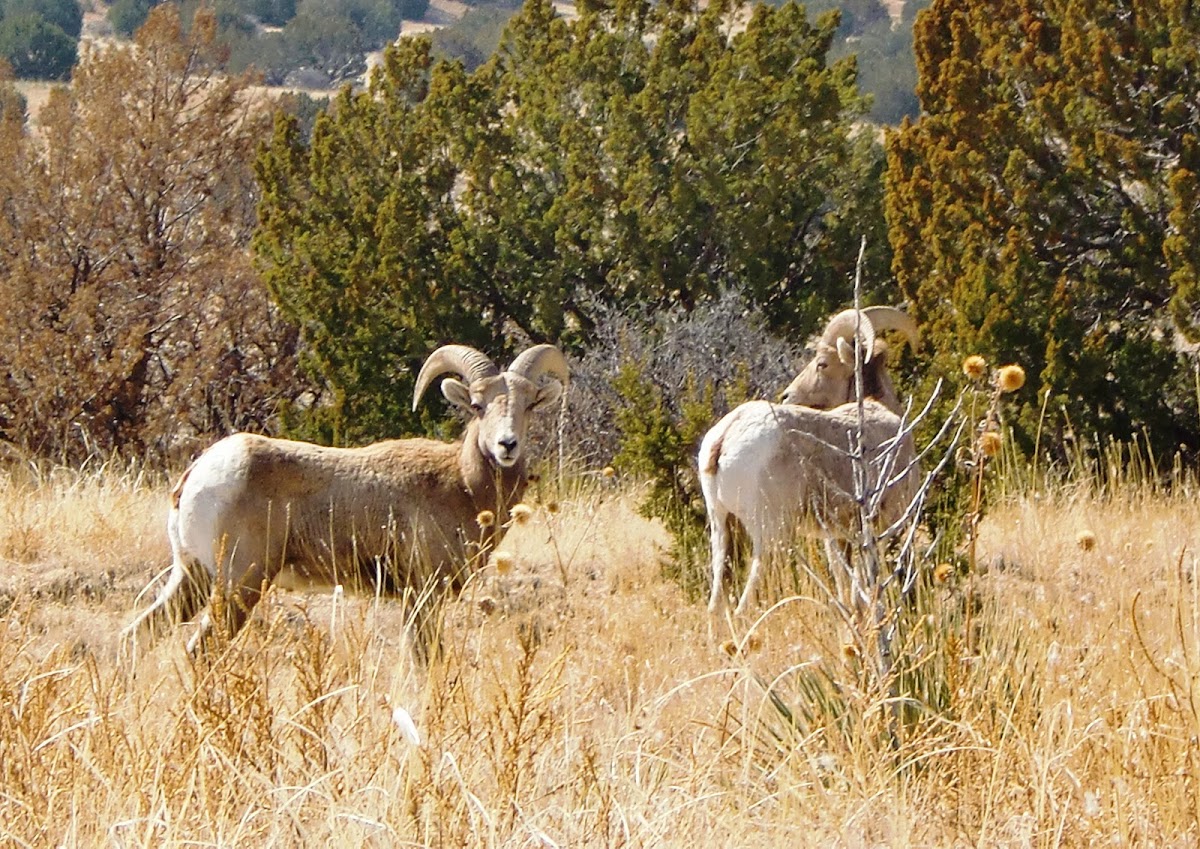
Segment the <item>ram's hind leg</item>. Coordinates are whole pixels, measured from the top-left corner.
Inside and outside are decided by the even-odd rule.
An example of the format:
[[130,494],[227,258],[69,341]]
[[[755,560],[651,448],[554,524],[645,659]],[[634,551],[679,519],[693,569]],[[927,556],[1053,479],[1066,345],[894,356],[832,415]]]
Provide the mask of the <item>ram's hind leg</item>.
[[751,540],[752,553],[745,586],[735,612],[740,615],[745,613],[751,601],[754,597],[761,579],[762,562],[765,555],[766,541],[769,537],[760,526],[753,529],[746,528]]
[[722,505],[710,503],[708,510],[708,518],[710,529],[712,583],[708,608],[711,614],[720,614],[724,612],[727,603],[723,585],[725,567],[729,549],[730,536],[728,523],[729,513]]
[[214,620],[221,624],[220,639],[232,640],[242,629],[264,594],[266,587],[274,576],[258,562],[242,556],[235,550],[220,570],[216,579],[218,588],[212,595],[211,601],[200,621],[198,629],[188,643],[188,652],[194,654],[213,639]]

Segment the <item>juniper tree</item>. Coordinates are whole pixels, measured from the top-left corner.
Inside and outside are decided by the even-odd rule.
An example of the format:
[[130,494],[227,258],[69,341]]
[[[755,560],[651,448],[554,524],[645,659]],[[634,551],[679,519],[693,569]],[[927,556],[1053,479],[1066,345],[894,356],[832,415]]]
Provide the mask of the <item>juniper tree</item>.
[[530,0],[510,22],[495,55],[470,75],[455,63],[436,63],[420,38],[387,49],[385,64],[364,94],[344,93],[318,123],[310,145],[283,119],[258,165],[263,194],[257,247],[265,277],[278,301],[302,329],[315,373],[343,399],[332,417],[343,438],[419,427],[404,407],[413,368],[434,344],[454,340],[496,349],[515,340],[585,342],[593,327],[593,304],[694,307],[734,285],[764,309],[774,329],[802,336],[835,305],[845,303],[858,239],[873,234],[870,281],[881,282],[889,260],[877,191],[882,160],[869,135],[852,129],[862,106],[855,93],[853,60],[826,62],[837,15],[810,21],[797,4],[757,8],[742,32],[732,31],[729,4],[632,0],[583,3],[572,22],[557,16],[547,0]]
[[1042,401],[1049,419],[1041,424],[1043,442],[1095,435],[1126,439],[1146,431],[1158,450],[1200,446],[1192,362],[1177,349],[1175,330],[1196,335],[1196,153],[1200,80],[1196,75],[1200,16],[1183,0],[936,0],[916,22],[915,35],[922,115],[889,138],[887,208],[897,281],[918,311],[934,359],[930,374],[953,374],[962,355],[972,352],[1025,365],[1041,392],[1031,393],[1021,421],[1028,446],[1037,432]]

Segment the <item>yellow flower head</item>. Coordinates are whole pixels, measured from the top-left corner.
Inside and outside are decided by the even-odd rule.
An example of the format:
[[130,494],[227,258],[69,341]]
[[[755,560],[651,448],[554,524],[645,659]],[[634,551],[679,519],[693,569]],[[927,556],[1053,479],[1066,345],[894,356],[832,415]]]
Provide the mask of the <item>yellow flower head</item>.
[[524,503],[517,503],[511,509],[510,514],[513,522],[518,525],[525,524],[532,516],[534,511],[530,506]]
[[502,576],[510,574],[513,570],[515,562],[515,557],[511,552],[505,551],[496,551],[491,558],[497,574]]
[[1012,392],[1021,388],[1025,382],[1025,372],[1021,366],[1013,364],[1001,367],[998,373],[997,379],[997,383],[1002,392]]
[[859,656],[858,648],[852,643],[847,643],[842,646],[842,654],[846,659],[851,660]]
[[1094,549],[1097,541],[1095,535],[1092,531],[1084,529],[1078,533],[1076,539],[1077,544],[1082,551],[1090,551]]
[[972,380],[977,381],[982,379],[986,373],[987,369],[987,362],[981,355],[970,355],[963,361],[962,368],[965,375]]
[[479,527],[483,529],[492,527],[495,523],[495,515],[493,511],[489,510],[484,510],[477,513],[476,521]]
[[986,430],[980,436],[979,441],[979,445],[981,453],[989,457],[995,456],[1000,452],[1002,445],[1002,437],[998,432],[991,430]]
[[545,506],[547,511],[551,514],[556,514],[559,512],[560,506],[557,501],[549,501]]
[[935,580],[940,583],[948,581],[954,570],[952,564],[945,562],[939,564],[934,570],[933,575]]
[[611,466],[606,466],[601,472],[602,477],[609,479],[613,478],[616,474],[616,470]]

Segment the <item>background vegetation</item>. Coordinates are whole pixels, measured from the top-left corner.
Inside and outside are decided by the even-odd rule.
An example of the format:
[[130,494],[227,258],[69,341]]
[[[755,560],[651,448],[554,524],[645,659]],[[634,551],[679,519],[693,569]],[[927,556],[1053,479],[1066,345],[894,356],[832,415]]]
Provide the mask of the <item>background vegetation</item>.
[[66,79],[75,62],[77,46],[82,27],[83,13],[77,0],[4,0],[0,5],[0,58],[7,62],[16,76],[56,80]]
[[677,303],[690,310],[735,285],[763,312],[772,331],[821,319],[843,295],[857,233],[874,233],[872,268],[881,273],[888,260],[878,195],[879,150],[850,124],[858,109],[851,62],[824,63],[835,22],[810,26],[799,7],[760,7],[737,38],[723,32],[723,8],[713,4],[698,18],[687,4],[651,7],[636,3],[585,13],[568,25],[545,3],[530,3],[512,20],[495,58],[469,76],[458,64],[434,62],[427,42],[409,39],[390,51],[367,92],[342,94],[305,143],[293,121],[281,120],[257,167],[263,195],[255,244],[264,278],[284,312],[301,328],[315,371],[336,391],[340,432],[349,436],[415,427],[407,403],[412,370],[432,340],[468,342],[497,352],[525,338],[585,347],[596,332],[596,308],[604,304],[658,310]]
[[1196,60],[1200,22],[1188,3],[1156,2],[993,4],[938,2],[917,20],[916,36],[922,116],[888,137],[887,208],[896,279],[927,332],[930,377],[947,372],[966,350],[1024,363],[1037,380],[1038,398],[1021,417],[1025,448],[1038,440],[1060,453],[1076,442],[1146,439],[1161,457],[1181,448],[1193,455],[1199,443],[1195,354],[1196,268],[1198,95],[1196,77],[1187,70]]
[[270,118],[246,96],[248,78],[220,75],[214,62],[213,19],[203,14],[185,37],[174,9],[166,7],[139,33],[138,52],[120,46],[98,51],[75,70],[71,87],[54,90],[31,133],[14,92],[5,96],[0,123],[0,298],[8,306],[0,330],[0,436],[6,446],[27,454],[79,460],[97,451],[165,458],[188,457],[218,431],[270,427],[281,401],[303,393],[307,384],[295,374],[297,331],[282,322],[252,270],[248,245],[255,223],[251,155],[266,133]]
[[[423,37],[390,47],[368,90],[343,92],[328,105],[294,99],[267,134],[266,100],[250,96],[250,77],[228,75],[220,10],[204,12],[191,32],[167,5],[139,37],[145,63],[120,45],[90,52],[32,130],[14,93],[6,94],[2,284],[15,308],[0,340],[0,432],[7,443],[38,454],[83,456],[94,447],[166,454],[235,427],[288,428],[324,439],[353,440],[441,427],[406,410],[411,372],[431,346],[454,338],[500,355],[530,341],[556,341],[583,358],[601,337],[601,310],[687,313],[736,290],[764,334],[796,344],[846,301],[854,247],[867,237],[866,300],[912,303],[928,342],[911,375],[954,381],[963,351],[1024,363],[1037,389],[1013,418],[1022,450],[1049,450],[1054,460],[1136,438],[1162,458],[1200,445],[1194,360],[1196,92],[1191,89],[1197,24],[1186,3],[1109,3],[1088,10],[1047,2],[994,14],[983,4],[939,2],[916,16],[922,114],[886,136],[886,152],[863,126],[855,56],[836,57],[845,38],[869,39],[886,17],[866,2],[812,20],[798,5],[759,6],[734,21],[725,5],[583,4],[570,20],[533,1],[513,16],[497,49],[474,70],[439,59]],[[696,387],[719,380],[710,362],[688,363]]]

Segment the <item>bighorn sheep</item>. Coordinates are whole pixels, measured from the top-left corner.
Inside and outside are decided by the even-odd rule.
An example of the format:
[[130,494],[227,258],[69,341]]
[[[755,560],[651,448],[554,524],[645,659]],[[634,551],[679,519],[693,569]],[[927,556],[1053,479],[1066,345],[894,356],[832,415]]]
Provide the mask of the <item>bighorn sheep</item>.
[[[267,584],[284,572],[316,582],[365,582],[383,591],[427,591],[443,579],[456,587],[469,557],[498,543],[512,506],[521,498],[527,484],[525,443],[530,412],[558,400],[570,377],[567,362],[557,347],[539,344],[526,350],[502,373],[487,356],[470,347],[449,344],[434,351],[425,362],[415,383],[413,409],[434,379],[448,372],[463,378],[447,377],[440,386],[445,399],[472,414],[461,440],[451,443],[419,438],[385,441],[357,448],[333,448],[242,433],[226,437],[202,453],[173,488],[167,526],[174,557],[169,577],[152,604],[124,630],[128,638],[161,619],[190,620],[206,602],[219,575],[226,592],[225,614],[231,635],[241,628]],[[187,645],[194,653],[211,626],[211,609]],[[478,529],[477,516],[491,510],[495,521]]]
[[895,413],[900,413],[902,408],[887,370],[887,344],[876,335],[885,330],[899,330],[915,349],[919,343],[919,332],[911,316],[893,307],[881,306],[866,308],[857,312],[852,309],[841,311],[830,320],[816,344],[816,354],[785,390],[781,398],[782,403],[828,409],[855,399],[855,348],[852,343],[857,329],[862,363],[863,396],[877,400]]
[[886,369],[886,348],[874,334],[883,329],[901,330],[915,347],[920,336],[909,316],[888,306],[840,312],[829,323],[817,344],[817,354],[786,390],[781,405],[758,400],[744,403],[723,417],[703,438],[697,464],[710,527],[713,577],[709,608],[715,614],[724,609],[723,575],[729,547],[728,517],[737,517],[751,538],[752,557],[745,587],[736,610],[744,612],[760,580],[763,555],[794,532],[844,539],[853,536],[860,507],[856,499],[855,470],[851,455],[853,435],[859,431],[859,408],[855,400],[855,332],[862,345],[863,394],[861,443],[867,480],[858,481],[857,494],[866,496],[867,508],[882,529],[898,520],[914,496],[919,482],[911,436],[904,430],[899,402]]

